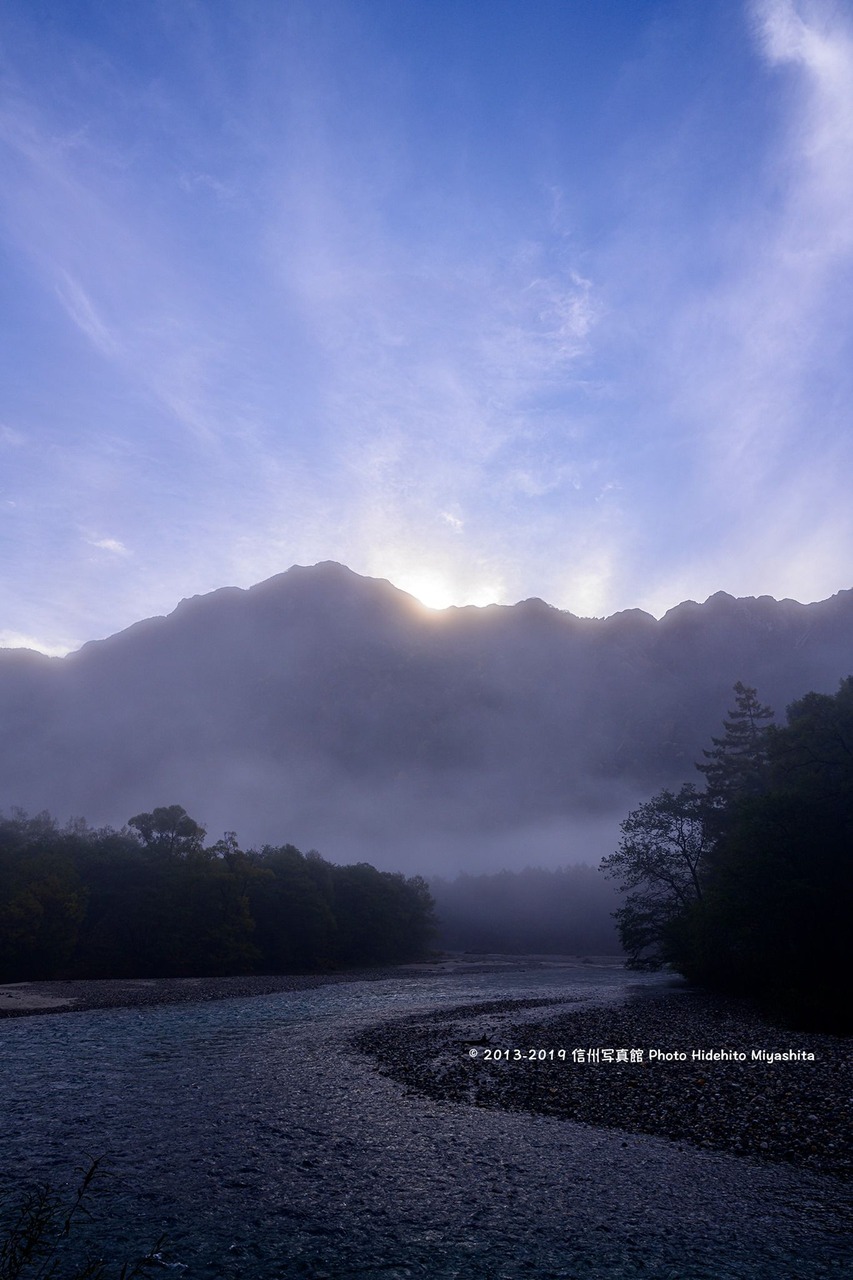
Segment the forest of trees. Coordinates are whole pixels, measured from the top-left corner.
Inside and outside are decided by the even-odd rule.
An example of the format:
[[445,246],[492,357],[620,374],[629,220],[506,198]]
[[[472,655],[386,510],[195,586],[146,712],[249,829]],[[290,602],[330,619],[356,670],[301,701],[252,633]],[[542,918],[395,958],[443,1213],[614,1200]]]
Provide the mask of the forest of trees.
[[632,812],[622,824],[622,842],[600,867],[622,890],[621,906],[607,880],[590,867],[496,872],[436,882],[379,871],[367,863],[341,867],[288,844],[243,852],[233,832],[208,845],[205,830],[177,804],[133,816],[121,831],[74,822],[61,827],[48,815],[0,814],[0,979],[193,976],[310,971],[398,962],[424,957],[435,939],[445,948],[469,951],[603,953],[613,949],[612,913],[630,966],[654,968],[669,964],[691,980],[722,990],[752,995],[801,1024],[835,1030],[849,1029],[844,979],[853,920],[853,676],[833,695],[810,693],[788,707],[786,724],[778,727],[753,688],[735,685],[735,707],[698,767],[705,783],[662,791]]
[[620,936],[632,966],[654,968],[670,964],[689,979],[720,990],[753,996],[799,1025],[845,1032],[852,1028],[846,980],[853,915],[853,677],[846,678],[835,695],[809,693],[788,707],[785,726],[773,725],[771,708],[762,706],[754,689],[735,685],[736,705],[698,769],[706,776],[704,790],[686,783],[678,793],[663,791],[628,816],[618,850],[601,862],[605,874],[617,878],[626,897],[616,914]]
[[379,871],[367,863],[341,867],[289,844],[243,852],[233,832],[206,846],[206,832],[177,804],[132,817],[124,830],[92,829],[81,821],[61,827],[47,814],[30,817],[18,811],[0,818],[0,981],[65,978],[200,976],[328,970],[339,967],[397,963],[426,954],[434,931],[433,901],[424,879]]

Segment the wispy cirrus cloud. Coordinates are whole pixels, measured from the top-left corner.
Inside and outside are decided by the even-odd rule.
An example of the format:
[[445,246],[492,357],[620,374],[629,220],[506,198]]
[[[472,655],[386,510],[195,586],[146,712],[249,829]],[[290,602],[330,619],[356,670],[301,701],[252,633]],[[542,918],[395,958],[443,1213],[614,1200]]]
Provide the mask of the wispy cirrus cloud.
[[662,572],[645,603],[659,613],[665,601],[690,592],[701,598],[726,582],[728,591],[754,593],[759,582],[765,592],[815,599],[848,581],[853,526],[843,492],[852,462],[850,409],[853,381],[847,356],[852,340],[849,295],[853,277],[853,30],[848,9],[833,3],[759,0],[751,8],[753,34],[777,108],[778,132],[754,178],[752,197],[724,234],[724,269],[715,284],[683,299],[667,332],[674,359],[664,375],[667,414],[684,423],[694,442],[696,518],[704,521],[705,544],[698,552],[688,539],[684,568]]
[[[286,202],[290,216],[270,248],[283,283],[325,356],[319,412],[329,462],[348,491],[347,527],[350,563],[369,572],[411,577],[415,565],[455,585],[458,599],[478,597],[486,580],[511,593],[515,589],[498,563],[530,541],[525,502],[561,488],[577,490],[585,463],[564,458],[577,429],[566,403],[582,380],[578,366],[589,349],[598,314],[594,283],[582,274],[560,237],[546,224],[550,197],[543,192],[538,236],[475,235],[462,208],[445,212],[458,237],[443,223],[414,243],[377,222],[369,191],[391,180],[368,172],[347,185],[345,208],[337,199],[334,176],[338,172],[327,138],[319,137],[303,174],[290,175]],[[403,142],[389,149],[396,157]]]
[[[109,135],[108,116],[129,114],[134,104],[142,120],[146,109],[139,87],[121,85],[104,72],[100,92],[97,82],[87,85],[87,97],[75,105],[84,124],[64,127],[46,93],[39,100],[12,74],[0,114],[0,142],[5,148],[8,172],[15,174],[0,196],[0,213],[6,236],[96,355],[109,362],[135,394],[149,397],[156,410],[203,445],[212,446],[228,427],[216,394],[222,389],[217,370],[227,355],[224,316],[218,299],[214,304],[188,260],[181,260],[174,224],[169,224],[166,210],[145,211],[152,196],[149,180],[136,156],[138,141],[121,146]],[[179,176],[173,175],[174,190],[180,190]]]
[[82,287],[65,271],[61,270],[56,292],[64,308],[73,322],[100,353],[109,358],[115,358],[121,354],[121,347],[117,338],[99,314],[91,300]]
[[[41,596],[74,617],[82,639],[231,580],[245,586],[293,563],[329,559],[456,601],[541,595],[564,608],[599,614],[642,603],[656,611],[715,590],[827,595],[844,579],[853,545],[843,481],[853,461],[847,439],[853,345],[847,301],[851,261],[850,20],[841,6],[781,0],[650,17],[638,6],[616,50],[573,5],[530,20],[507,11],[489,22],[488,50],[474,21],[449,58],[450,14],[418,37],[404,10],[339,3],[332,25],[309,3],[259,19],[254,5],[229,16],[190,4],[147,10],[140,20],[95,6],[88,44],[69,21],[46,46],[23,0],[11,0],[23,38],[8,41],[0,136],[4,167],[0,224],[20,306],[20,354],[7,356],[5,421],[27,447],[6,451],[7,517],[23,582],[41,560]],[[41,633],[51,610],[26,600],[20,632]]]
[[[132,428],[123,462],[108,443],[128,430],[113,419],[75,440],[65,496],[77,505],[76,525],[90,525],[106,494],[111,521],[122,466],[135,511],[147,486],[165,516],[164,547],[177,535],[187,563],[206,561],[204,586],[226,573],[247,583],[298,559],[341,558],[360,570],[396,577],[418,570],[438,575],[456,599],[525,593],[523,564],[533,542],[552,544],[552,531],[536,525],[540,501],[582,489],[590,466],[564,454],[580,430],[564,400],[596,326],[595,286],[578,264],[554,215],[553,191],[542,187],[537,225],[483,227],[481,211],[453,181],[439,192],[435,224],[418,224],[419,179],[405,112],[394,111],[395,76],[380,76],[354,116],[355,147],[325,106],[338,92],[328,67],[307,39],[282,43],[282,64],[271,68],[253,46],[254,98],[238,102],[216,87],[204,110],[225,115],[265,164],[260,182],[246,158],[228,167],[206,137],[196,153],[193,118],[162,83],[156,90],[121,75],[103,59],[88,60],[86,98],[62,129],[48,94],[35,95],[22,77],[9,101],[3,136],[17,166],[17,180],[1,199],[7,230],[97,361],[111,370],[110,394],[138,403],[147,418],[144,433]],[[236,263],[213,263],[195,252],[190,209],[212,200],[231,223],[226,244]],[[144,168],[155,129],[181,142],[154,174]],[[137,546],[152,540],[124,522],[121,541]],[[107,127],[107,114],[135,124],[133,134]],[[172,556],[159,575],[169,583],[177,572]],[[332,38],[326,52],[334,63],[342,54]],[[415,179],[412,194],[401,198],[408,173]],[[177,220],[181,199],[188,202],[184,227]]]

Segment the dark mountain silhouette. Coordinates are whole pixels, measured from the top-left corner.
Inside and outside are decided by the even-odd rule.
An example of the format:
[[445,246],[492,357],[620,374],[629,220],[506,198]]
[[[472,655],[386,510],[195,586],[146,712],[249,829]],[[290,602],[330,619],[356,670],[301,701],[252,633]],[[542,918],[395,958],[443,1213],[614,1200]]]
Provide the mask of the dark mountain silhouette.
[[213,833],[234,828],[244,844],[291,841],[339,861],[360,859],[412,871],[593,860],[612,848],[618,822],[632,805],[662,786],[694,778],[693,763],[719,727],[737,679],[753,686],[778,712],[809,689],[832,693],[853,667],[853,590],[811,606],[768,597],[737,599],[719,592],[703,604],[683,603],[658,620],[636,609],[600,619],[580,619],[533,598],[515,605],[429,611],[385,581],[363,578],[335,563],[293,568],[248,590],[227,588],[183,601],[171,615],[147,620],[59,660],[20,650],[0,651],[0,804],[119,824],[138,811],[178,801]]

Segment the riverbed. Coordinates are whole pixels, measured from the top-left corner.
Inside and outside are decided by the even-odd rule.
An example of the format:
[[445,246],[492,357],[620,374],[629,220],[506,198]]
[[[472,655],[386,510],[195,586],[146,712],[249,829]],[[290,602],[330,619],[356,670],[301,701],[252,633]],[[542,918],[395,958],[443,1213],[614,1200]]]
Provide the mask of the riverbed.
[[583,1008],[605,1008],[667,988],[665,977],[627,974],[614,966],[566,962],[531,966],[468,966],[237,998],[86,1011],[2,1020],[0,1031],[3,1110],[0,1163],[8,1187],[43,1180],[68,1189],[88,1157],[103,1156],[110,1175],[95,1182],[85,1234],[92,1249],[111,1260],[142,1255],[163,1234],[159,1265],[194,1280],[312,1277],[316,1280],[366,1280],[541,1277],[545,1280],[797,1280],[853,1274],[840,1183],[831,1176],[698,1149],[668,1139],[567,1121],[557,1116],[510,1113],[422,1094],[379,1071],[375,1059],[353,1047],[352,1037],[370,1026],[450,1007],[511,1002],[515,1022]]

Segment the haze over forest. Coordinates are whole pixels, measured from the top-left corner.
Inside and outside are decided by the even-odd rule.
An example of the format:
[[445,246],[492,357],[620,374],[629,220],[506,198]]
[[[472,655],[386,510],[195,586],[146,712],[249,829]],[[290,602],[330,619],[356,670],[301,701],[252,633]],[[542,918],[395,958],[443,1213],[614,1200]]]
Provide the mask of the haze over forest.
[[428,874],[592,862],[611,851],[626,811],[655,790],[693,778],[693,766],[724,718],[737,680],[753,685],[782,718],[786,704],[810,690],[833,692],[853,667],[853,590],[814,604],[716,594],[703,604],[686,601],[658,620],[636,609],[601,619],[578,618],[534,598],[514,605],[430,610],[386,581],[361,576],[333,562],[292,569],[246,590],[230,587],[183,601],[170,616],[151,618],[60,659],[24,650],[0,650],[0,713],[5,730],[0,748],[1,805],[122,826],[132,813],[179,802],[212,833],[235,829],[243,846],[290,841],[337,862],[367,861],[383,868]]
[[0,1027],[9,1050],[0,1064],[0,1274],[145,1275],[153,1263],[188,1276],[679,1277],[708,1280],[841,1274],[848,1262],[836,1175],[848,1171],[839,1124],[853,1081],[838,1037],[852,1032],[846,980],[853,896],[853,0],[1,0],[0,42]]

